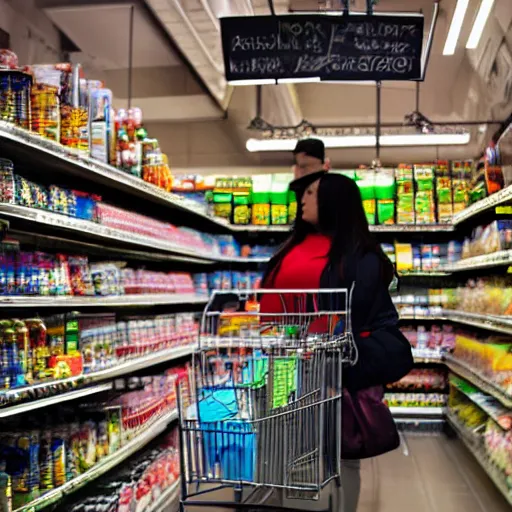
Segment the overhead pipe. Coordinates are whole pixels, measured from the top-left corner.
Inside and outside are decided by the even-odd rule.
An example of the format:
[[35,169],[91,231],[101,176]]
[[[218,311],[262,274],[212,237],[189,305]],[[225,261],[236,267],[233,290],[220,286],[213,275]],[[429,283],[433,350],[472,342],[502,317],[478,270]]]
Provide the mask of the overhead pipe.
[[224,111],[227,109],[221,100],[215,96],[208,86],[205,80],[198,72],[184,53],[176,41],[166,28],[154,9],[146,2],[143,2],[138,5],[144,12],[146,16],[150,19],[152,23],[166,41],[176,55],[196,81],[205,94],[209,96],[215,104]]
[[179,0],[173,0],[173,4],[175,8],[180,15],[190,31],[207,59],[214,68],[218,73],[223,74],[224,72],[223,67],[218,64],[211,55],[208,49],[202,40],[200,36],[184,10]]
[[216,16],[213,12],[209,3],[208,0],[200,0],[202,6],[205,11],[208,15],[217,32],[220,32],[220,24]]
[[130,6],[129,21],[129,31],[128,54],[128,67],[127,94],[128,98],[127,103],[129,109],[131,108],[133,83],[133,57],[134,35],[134,15],[135,7],[133,4]]
[[375,126],[376,144],[376,160],[379,161],[380,159],[380,150],[381,146],[380,142],[381,132],[381,94],[382,92],[381,81],[376,81],[376,122]]
[[254,8],[252,2],[252,0],[246,0],[246,4],[249,11],[251,15],[255,16]]
[[430,58],[433,41],[439,15],[440,8],[439,5],[439,1],[435,1],[433,9],[433,15],[426,46],[422,56],[421,69],[421,80],[424,81],[428,65]]
[[[431,124],[435,126],[468,126],[491,125],[503,125],[507,121],[495,120],[475,120],[473,121],[444,121],[436,122],[432,121]],[[315,129],[324,130],[333,129],[343,129],[358,128],[362,129],[369,128],[375,128],[375,123],[353,123],[349,124],[325,125],[311,125]],[[301,127],[304,121],[296,125],[288,126],[267,125],[272,129],[277,130],[295,130]],[[380,123],[381,128],[402,128],[411,127],[411,125],[396,122],[394,123]]]

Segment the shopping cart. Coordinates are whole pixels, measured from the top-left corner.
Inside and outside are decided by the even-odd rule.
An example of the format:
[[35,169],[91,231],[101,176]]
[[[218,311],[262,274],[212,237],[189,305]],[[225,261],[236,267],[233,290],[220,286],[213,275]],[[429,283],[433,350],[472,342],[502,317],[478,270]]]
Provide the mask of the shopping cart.
[[198,351],[194,354],[188,380],[178,384],[178,403],[180,426],[182,485],[181,512],[201,507],[230,508],[242,510],[299,510],[303,504],[310,510],[335,510],[334,503],[341,486],[340,474],[342,407],[342,368],[357,361],[357,352],[352,335],[350,321],[351,290],[257,290],[214,292],[202,315]]

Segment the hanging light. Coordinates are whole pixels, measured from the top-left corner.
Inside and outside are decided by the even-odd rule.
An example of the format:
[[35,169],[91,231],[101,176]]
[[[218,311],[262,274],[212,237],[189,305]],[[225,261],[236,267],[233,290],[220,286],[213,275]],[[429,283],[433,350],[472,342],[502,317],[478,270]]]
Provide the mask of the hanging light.
[[[380,140],[381,146],[396,147],[418,146],[457,145],[465,145],[470,142],[471,136],[467,131],[462,133],[420,134],[403,134],[381,135]],[[376,144],[376,135],[348,135],[344,136],[318,136],[324,143],[326,148],[357,148],[374,147]],[[252,138],[247,140],[246,145],[246,149],[250,152],[292,151],[299,140],[298,138],[270,139],[256,139]]]

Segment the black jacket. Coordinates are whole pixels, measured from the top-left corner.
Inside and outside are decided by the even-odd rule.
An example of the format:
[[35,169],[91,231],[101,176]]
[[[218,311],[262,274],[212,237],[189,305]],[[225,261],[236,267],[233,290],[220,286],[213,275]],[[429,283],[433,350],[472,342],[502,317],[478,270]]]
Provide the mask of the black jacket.
[[398,314],[389,294],[388,287],[381,276],[381,260],[378,255],[373,252],[369,252],[345,265],[345,277],[341,278],[338,269],[329,264],[325,267],[320,280],[320,288],[343,288],[350,289],[353,283],[355,284],[352,298],[351,311],[352,331],[356,335],[363,331],[373,331],[390,327],[396,327],[399,319]]
[[[409,372],[414,364],[410,343],[403,335],[398,327],[399,316],[391,299],[388,288],[381,275],[381,261],[378,255],[371,251],[345,264],[344,271],[345,277],[341,278],[339,270],[328,264],[321,277],[320,288],[341,288],[350,289],[353,283],[355,284],[351,304],[351,315],[352,331],[358,352],[358,360],[355,366],[345,368],[343,376],[344,386],[353,391],[397,381]],[[365,331],[370,332],[370,336],[360,336]],[[330,304],[338,309],[341,304]],[[336,300],[344,300],[341,296]]]

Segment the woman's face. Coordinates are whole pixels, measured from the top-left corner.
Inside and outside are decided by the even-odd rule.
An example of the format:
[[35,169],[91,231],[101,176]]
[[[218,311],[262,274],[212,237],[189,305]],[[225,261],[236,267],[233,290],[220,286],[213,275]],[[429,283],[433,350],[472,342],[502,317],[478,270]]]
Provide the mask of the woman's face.
[[319,220],[318,217],[318,191],[320,180],[317,180],[308,187],[304,193],[302,200],[302,219],[310,224],[314,225],[318,225]]

